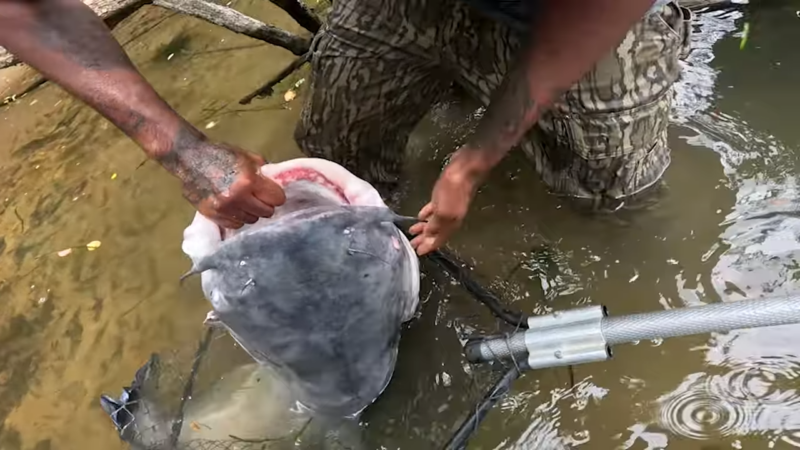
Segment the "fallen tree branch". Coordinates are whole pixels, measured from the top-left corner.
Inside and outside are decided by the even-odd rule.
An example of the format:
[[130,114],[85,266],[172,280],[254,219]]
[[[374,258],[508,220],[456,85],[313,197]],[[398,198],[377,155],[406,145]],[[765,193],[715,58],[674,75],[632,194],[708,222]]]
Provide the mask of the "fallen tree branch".
[[285,11],[301,26],[314,34],[318,32],[322,24],[321,20],[315,15],[303,4],[301,0],[270,0],[271,2]]
[[237,33],[246,35],[286,49],[296,55],[302,55],[308,51],[310,46],[310,41],[294,34],[252,18],[233,9],[202,0],[153,0],[152,4],[177,12],[199,18]]
[[283,80],[285,78],[304,64],[309,61],[311,55],[310,51],[302,56],[296,59],[288,66],[269,81],[253,92],[242,98],[239,102],[239,104],[245,105],[250,103],[254,98],[267,96],[273,94],[273,87]]
[[[153,4],[175,12],[196,17],[232,31],[241,34],[284,48],[299,56],[308,51],[310,44],[309,40],[254,19],[231,8],[202,0],[82,0],[88,6],[112,28],[146,4]],[[21,63],[21,61],[2,47],[0,47],[0,69],[8,67]],[[274,0],[278,2],[286,3],[287,7],[305,9],[301,4],[294,7],[287,4],[292,0]],[[315,17],[306,11],[308,15],[306,19]]]

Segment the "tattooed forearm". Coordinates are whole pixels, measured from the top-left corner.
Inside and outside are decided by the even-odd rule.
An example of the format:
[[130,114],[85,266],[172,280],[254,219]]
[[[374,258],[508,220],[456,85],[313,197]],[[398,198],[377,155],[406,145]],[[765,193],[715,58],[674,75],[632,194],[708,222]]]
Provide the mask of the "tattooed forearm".
[[549,107],[552,101],[568,89],[602,57],[618,45],[632,25],[643,16],[653,2],[649,0],[549,0],[540,2],[542,7],[537,13],[525,46],[521,50],[518,61],[494,95],[484,117],[472,138],[465,147],[478,157],[480,170],[485,172],[499,162],[512,147],[518,144],[528,130],[538,119],[544,109]]
[[467,147],[481,152],[491,165],[496,164],[520,139],[535,122],[539,113],[539,105],[531,88],[530,77],[528,73],[528,66],[525,61],[521,61],[505,78],[503,82],[495,92],[486,110],[482,119],[468,143]]
[[219,151],[221,144],[214,144],[210,142],[198,131],[190,127],[182,127],[177,132],[170,147],[157,157],[157,161],[166,169],[177,176],[185,186],[191,186],[191,189],[184,189],[184,195],[191,204],[196,205],[216,192],[224,192],[232,185],[236,176],[237,165],[237,159],[234,152]]

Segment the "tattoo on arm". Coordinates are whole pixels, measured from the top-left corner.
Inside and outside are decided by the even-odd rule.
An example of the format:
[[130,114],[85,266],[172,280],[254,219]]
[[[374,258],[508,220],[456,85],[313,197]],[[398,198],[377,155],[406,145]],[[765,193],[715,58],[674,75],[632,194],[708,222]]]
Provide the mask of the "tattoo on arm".
[[491,160],[496,164],[514,146],[534,123],[540,112],[539,104],[533,96],[528,74],[528,67],[525,60],[521,59],[517,65],[510,71],[493,95],[491,101],[467,146],[468,148],[483,152]]
[[[204,136],[191,127],[181,127],[176,133],[170,148],[157,157],[158,162],[166,169],[177,176],[190,190],[184,190],[184,195],[193,205],[197,205],[203,200],[220,192],[224,192],[232,185],[236,178],[237,160],[236,155],[232,152],[219,151],[220,144],[213,144],[205,140]],[[183,152],[188,148],[192,148],[192,152]]]

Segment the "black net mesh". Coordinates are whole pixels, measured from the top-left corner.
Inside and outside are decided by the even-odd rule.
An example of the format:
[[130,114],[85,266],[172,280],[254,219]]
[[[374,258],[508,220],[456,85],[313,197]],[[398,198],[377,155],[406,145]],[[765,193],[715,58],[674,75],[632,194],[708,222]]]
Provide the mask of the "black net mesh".
[[420,310],[417,317],[405,327],[393,379],[386,390],[356,421],[315,417],[294,403],[287,387],[267,368],[256,365],[224,330],[210,328],[203,330],[198,346],[155,354],[138,372],[122,393],[109,393],[103,407],[118,426],[121,438],[133,449],[151,450],[352,449],[410,448],[423,450],[443,448],[463,421],[476,411],[477,405],[509,367],[467,364],[461,349],[466,336],[497,333],[501,328],[500,322],[474,300],[474,295],[432,261],[425,261]]

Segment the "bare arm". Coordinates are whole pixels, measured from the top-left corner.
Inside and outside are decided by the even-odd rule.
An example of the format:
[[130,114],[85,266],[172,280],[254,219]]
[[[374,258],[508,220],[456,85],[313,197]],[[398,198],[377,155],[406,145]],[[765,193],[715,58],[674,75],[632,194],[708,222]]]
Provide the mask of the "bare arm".
[[48,78],[98,111],[139,144],[149,156],[157,158],[172,150],[174,139],[180,129],[185,128],[199,139],[200,135],[163,101],[136,69],[103,22],[91,9],[79,0],[0,0],[0,44]]
[[571,86],[601,58],[619,43],[636,21],[640,20],[653,4],[653,0],[550,0],[543,2],[529,37],[529,44],[522,48],[518,59],[494,94],[483,118],[464,148],[468,157],[471,174],[480,179],[505,156],[539,118],[543,110],[550,106],[557,97]]
[[155,91],[137,70],[99,17],[79,0],[0,0],[0,45],[103,115],[142,147],[148,156],[160,162],[163,167],[182,181],[186,198],[200,211],[221,225],[234,228],[271,214],[272,207],[284,202],[283,191],[275,184],[258,176],[257,169],[264,159],[235,148],[210,142],[204,135],[175,112]]
[[598,61],[621,41],[635,22],[641,18],[652,5],[653,0],[544,0],[528,38],[528,44],[523,46],[513,66],[493,96],[482,119],[466,144],[455,153],[434,186],[431,201],[420,210],[419,217],[423,222],[414,225],[409,231],[415,235],[411,243],[418,253],[423,255],[441,246],[462,223],[477,189],[488,174],[519,141],[557,97],[571,86]]

